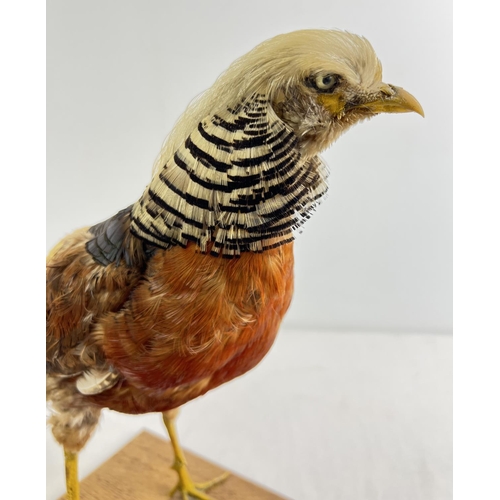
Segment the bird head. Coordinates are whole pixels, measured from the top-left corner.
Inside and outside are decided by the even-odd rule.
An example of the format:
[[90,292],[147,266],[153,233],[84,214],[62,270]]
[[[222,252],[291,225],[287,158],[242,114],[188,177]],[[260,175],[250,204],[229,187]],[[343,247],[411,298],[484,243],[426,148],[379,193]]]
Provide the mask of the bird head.
[[231,257],[247,251],[258,252],[290,242],[293,238],[293,230],[301,226],[326,191],[326,170],[317,155],[353,124],[380,113],[416,112],[423,115],[422,107],[413,96],[402,89],[383,82],[381,65],[370,43],[363,37],[336,30],[304,30],[281,35],[266,41],[233,63],[201,97],[192,102],[177,123],[158,157],[153,180],[132,211],[132,232],[158,246],[197,244],[201,251]]
[[401,88],[382,81],[382,66],[371,45],[366,38],[340,30],[301,30],[276,36],[262,43],[236,61],[222,74],[211,88],[185,114],[181,129],[193,127],[204,116],[218,112],[220,103],[236,103],[257,92],[267,96],[274,110],[280,119],[296,132],[302,152],[308,156],[314,156],[323,150],[354,124],[381,113],[394,113],[415,112],[424,117],[422,106],[410,93]]

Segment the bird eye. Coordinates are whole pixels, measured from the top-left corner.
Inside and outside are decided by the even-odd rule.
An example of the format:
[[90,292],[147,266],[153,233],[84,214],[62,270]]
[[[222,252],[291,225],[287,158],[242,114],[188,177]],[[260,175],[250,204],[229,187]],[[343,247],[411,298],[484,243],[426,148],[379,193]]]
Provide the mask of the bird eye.
[[323,76],[317,77],[316,82],[317,87],[321,89],[329,89],[332,85],[334,83],[334,79],[333,75],[325,75],[327,76]]
[[319,92],[330,92],[340,83],[341,79],[340,75],[330,74],[321,74],[323,75],[310,76],[306,81],[306,85],[315,89]]

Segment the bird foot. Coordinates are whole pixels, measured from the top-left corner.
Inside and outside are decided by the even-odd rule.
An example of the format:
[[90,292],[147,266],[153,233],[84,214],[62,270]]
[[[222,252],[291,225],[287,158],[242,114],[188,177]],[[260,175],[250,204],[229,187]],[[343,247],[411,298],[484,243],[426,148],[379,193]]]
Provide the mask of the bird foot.
[[186,472],[187,472],[184,467],[182,471],[178,469],[179,475],[179,483],[170,491],[170,497],[173,497],[177,491],[179,491],[183,500],[189,500],[193,498],[200,500],[216,500],[204,492],[224,481],[229,477],[230,473],[227,471],[210,481],[202,483],[194,483]]

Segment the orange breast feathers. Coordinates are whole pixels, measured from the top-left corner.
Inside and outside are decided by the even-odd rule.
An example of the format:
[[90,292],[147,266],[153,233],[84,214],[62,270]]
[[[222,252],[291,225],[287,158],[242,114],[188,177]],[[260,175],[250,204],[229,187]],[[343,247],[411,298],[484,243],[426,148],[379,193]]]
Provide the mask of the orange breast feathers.
[[[289,244],[261,253],[243,253],[240,258],[228,260],[198,253],[194,244],[185,249],[176,246],[168,251],[159,251],[151,259],[143,279],[133,291],[129,300],[120,311],[104,317],[95,333],[102,339],[105,355],[109,362],[119,370],[127,381],[126,386],[120,385],[124,395],[136,389],[148,398],[164,400],[155,404],[150,400],[147,409],[137,408],[138,411],[160,410],[172,405],[177,406],[249,370],[259,362],[271,347],[282,319],[289,306],[293,291],[293,244]],[[175,404],[166,400],[175,388]],[[120,411],[120,403],[106,404]]]

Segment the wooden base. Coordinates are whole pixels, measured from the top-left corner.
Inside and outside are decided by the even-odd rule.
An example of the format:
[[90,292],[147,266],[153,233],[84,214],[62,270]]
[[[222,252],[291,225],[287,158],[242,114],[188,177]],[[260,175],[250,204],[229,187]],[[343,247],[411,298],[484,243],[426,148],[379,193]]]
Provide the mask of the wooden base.
[[[120,451],[82,481],[80,487],[81,500],[168,500],[168,492],[177,484],[177,474],[170,467],[173,462],[173,454],[170,443],[147,432],[143,432]],[[224,482],[207,492],[217,500],[284,500],[284,498],[233,474]],[[225,470],[189,452],[184,450],[193,481],[202,482],[210,480],[221,474]],[[173,499],[180,499],[180,494],[176,493]],[[65,500],[65,495],[58,500]]]

